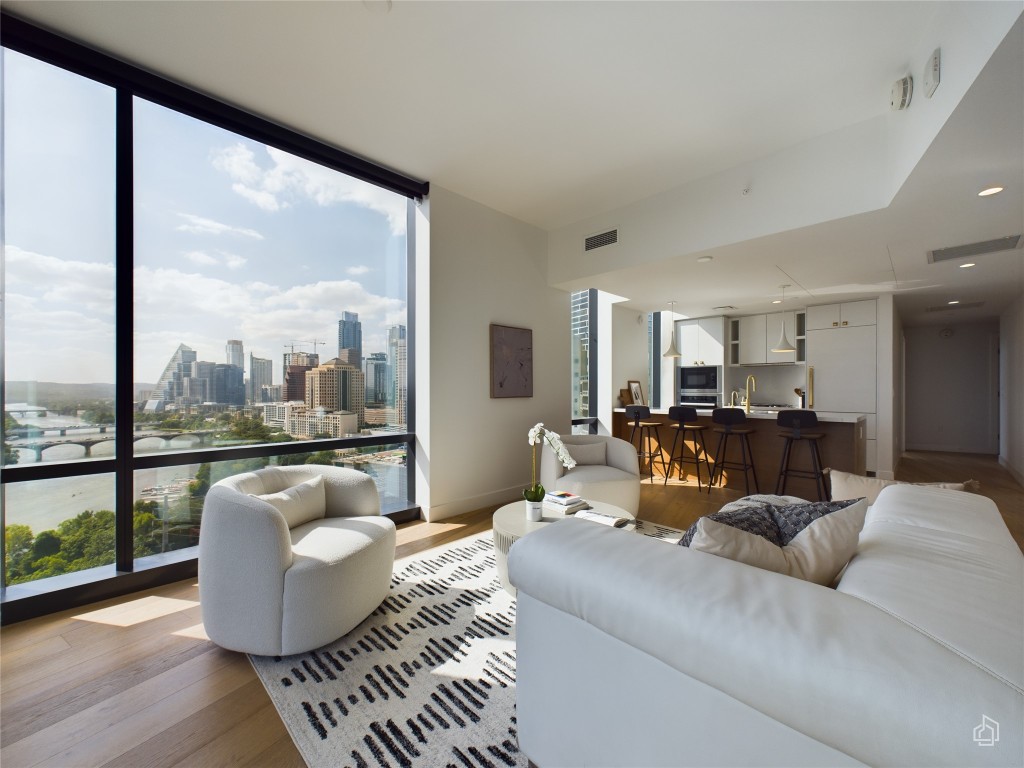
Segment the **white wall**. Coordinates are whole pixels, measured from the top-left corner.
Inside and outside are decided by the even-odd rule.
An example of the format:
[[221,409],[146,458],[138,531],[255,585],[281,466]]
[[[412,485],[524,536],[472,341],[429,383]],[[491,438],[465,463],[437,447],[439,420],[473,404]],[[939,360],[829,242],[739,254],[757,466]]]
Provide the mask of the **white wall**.
[[[976,324],[913,327],[905,329],[906,349],[906,444],[908,450],[924,450],[998,454],[998,326],[994,323]],[[944,336],[941,329],[952,330],[952,335]]]
[[894,479],[895,464],[899,454],[895,450],[896,431],[895,427],[897,367],[895,358],[898,348],[896,311],[892,294],[883,294],[877,297],[876,314],[876,406],[875,431],[875,475],[883,479]]
[[1024,295],[1001,314],[999,328],[1000,350],[1000,431],[999,460],[1015,477],[1019,483],[1024,484]]
[[[417,278],[422,298],[416,312],[417,500],[429,521],[519,498],[531,479],[531,453],[526,432],[538,421],[563,434],[571,430],[570,296],[566,292],[548,287],[546,271],[547,244],[545,232],[432,184],[430,200],[419,211],[429,222],[429,247],[418,255]],[[489,325],[493,323],[533,329],[534,397],[495,399],[489,397]]]
[[648,379],[648,331],[646,314],[620,307],[613,307],[612,376],[608,389],[612,402],[617,404],[620,389],[627,389],[627,381],[632,380],[640,381],[645,404],[650,398]]

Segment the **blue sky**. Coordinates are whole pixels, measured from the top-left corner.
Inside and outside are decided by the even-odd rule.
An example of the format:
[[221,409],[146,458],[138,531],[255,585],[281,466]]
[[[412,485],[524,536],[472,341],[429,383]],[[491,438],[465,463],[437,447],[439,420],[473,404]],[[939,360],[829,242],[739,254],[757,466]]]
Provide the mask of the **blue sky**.
[[[364,354],[386,350],[387,327],[406,322],[406,199],[400,196],[138,99],[135,108],[135,381],[154,383],[180,342],[194,348],[202,360],[224,362],[226,339],[243,339],[246,352],[274,360],[274,382],[281,383],[281,355],[293,341],[321,340],[321,360],[336,354],[337,322],[344,310],[358,313],[363,326]],[[4,54],[5,314],[5,363],[7,380],[113,382],[114,195],[113,90],[5,50]]]

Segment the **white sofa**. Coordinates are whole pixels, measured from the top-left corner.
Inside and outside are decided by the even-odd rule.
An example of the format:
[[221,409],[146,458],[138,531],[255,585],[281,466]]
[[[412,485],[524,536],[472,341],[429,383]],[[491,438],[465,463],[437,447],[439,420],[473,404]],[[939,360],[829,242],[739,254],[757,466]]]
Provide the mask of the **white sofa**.
[[589,501],[598,501],[615,505],[635,516],[639,507],[640,493],[640,472],[636,447],[627,442],[611,436],[566,434],[559,436],[569,452],[578,463],[574,468],[566,471],[550,446],[544,441],[541,455],[540,482],[548,491],[564,491],[573,493]]
[[[1019,766],[1024,762],[1024,558],[992,501],[971,493],[911,486],[887,487],[869,510],[856,554],[833,589],[573,518],[524,536],[509,554],[510,581],[517,589],[517,712],[520,750],[541,768],[564,766],[806,765]],[[985,738],[994,736],[997,722],[999,741],[984,747]]]
[[[377,608],[389,591],[395,552],[395,524],[381,515],[378,492],[372,477],[352,469],[314,465],[271,467],[226,478],[211,486],[205,500],[199,541],[199,589],[205,630],[212,641],[227,649],[263,655],[288,655],[315,649],[346,634]],[[312,491],[300,486],[311,481],[316,485]]]

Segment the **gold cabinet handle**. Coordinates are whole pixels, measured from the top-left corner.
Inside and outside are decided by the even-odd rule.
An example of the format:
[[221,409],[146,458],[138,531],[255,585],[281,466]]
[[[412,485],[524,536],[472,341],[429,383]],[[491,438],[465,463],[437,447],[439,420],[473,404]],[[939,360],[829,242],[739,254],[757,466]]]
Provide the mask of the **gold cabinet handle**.
[[814,404],[814,370],[813,366],[808,366],[808,408],[813,410]]

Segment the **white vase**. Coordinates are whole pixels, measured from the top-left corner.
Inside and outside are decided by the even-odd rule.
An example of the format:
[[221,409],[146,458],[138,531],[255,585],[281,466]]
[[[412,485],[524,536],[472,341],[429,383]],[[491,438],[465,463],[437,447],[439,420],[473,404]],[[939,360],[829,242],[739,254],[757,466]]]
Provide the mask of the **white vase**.
[[534,502],[527,500],[525,500],[526,509],[525,510],[526,520],[532,522],[539,522],[542,518],[542,502]]

